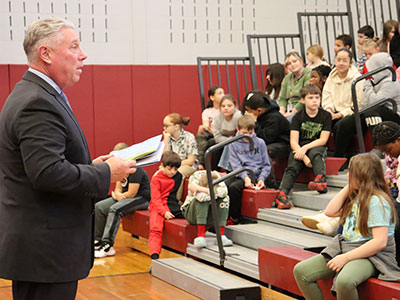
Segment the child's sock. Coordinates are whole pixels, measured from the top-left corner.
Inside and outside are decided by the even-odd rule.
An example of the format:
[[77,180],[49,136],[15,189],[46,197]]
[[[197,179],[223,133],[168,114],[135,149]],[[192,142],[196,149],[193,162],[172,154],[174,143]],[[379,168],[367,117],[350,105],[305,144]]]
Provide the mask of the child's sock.
[[197,225],[197,232],[198,232],[197,236],[200,237],[205,237],[205,233],[206,229],[205,231],[206,226],[204,225]]
[[225,227],[224,226],[220,226],[220,229],[221,235],[224,235]]
[[154,260],[159,259],[159,254],[155,253],[154,252],[151,256],[151,259]]

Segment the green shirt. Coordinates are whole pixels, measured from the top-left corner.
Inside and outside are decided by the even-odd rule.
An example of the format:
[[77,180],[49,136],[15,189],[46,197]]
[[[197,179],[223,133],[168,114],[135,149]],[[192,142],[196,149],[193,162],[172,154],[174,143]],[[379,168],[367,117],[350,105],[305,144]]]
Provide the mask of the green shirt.
[[[300,100],[300,91],[306,84],[310,80],[311,74],[311,69],[306,66],[300,78],[296,79],[293,73],[290,73],[285,76],[282,82],[281,89],[280,97],[278,101],[280,107],[284,107],[288,111],[293,110],[291,109],[296,108],[298,112],[302,110],[304,106]],[[289,110],[288,108],[289,105]]]

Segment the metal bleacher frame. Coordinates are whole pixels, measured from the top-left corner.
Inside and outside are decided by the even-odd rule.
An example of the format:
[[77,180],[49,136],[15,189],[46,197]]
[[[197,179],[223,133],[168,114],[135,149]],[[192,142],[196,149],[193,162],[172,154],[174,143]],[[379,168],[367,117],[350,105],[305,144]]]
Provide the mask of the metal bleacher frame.
[[379,1],[355,0],[346,0],[347,11],[351,11],[355,13],[353,15],[354,25],[357,29],[367,24],[371,25],[375,31],[375,35],[379,36],[382,31],[383,25],[385,21],[391,19],[400,20],[400,0],[383,0]]
[[248,135],[241,134],[233,137],[225,141],[212,146],[205,151],[205,166],[207,177],[209,183],[209,187],[210,203],[212,212],[213,222],[216,234],[220,260],[220,266],[224,266],[224,263],[226,254],[223,248],[221,237],[220,227],[215,225],[219,223],[219,219],[217,211],[216,199],[214,191],[214,186],[221,182],[223,182],[232,177],[247,170],[251,179],[255,181],[255,176],[253,171],[247,167],[243,167],[235,170],[215,180],[212,179],[210,159],[212,152],[217,151],[234,142],[241,139],[247,139],[249,142],[249,150],[252,151],[254,150],[254,143],[252,138]]
[[[301,45],[300,34],[264,34],[260,35],[254,34],[252,35],[247,35],[248,54],[250,58],[254,57],[255,58],[250,60],[251,67],[251,71],[255,79],[255,89],[263,89],[265,85],[264,70],[264,64],[269,65],[272,63],[283,61],[285,56],[288,51],[292,49],[296,49],[295,44],[299,45],[301,50],[301,54],[303,57],[305,56],[304,49]],[[273,48],[275,51],[274,56],[275,60],[274,61],[270,52],[270,48]],[[266,53],[262,53],[262,48],[265,44]],[[279,54],[279,48],[283,49],[283,53]],[[253,50],[253,44],[257,47]],[[259,82],[261,82],[261,86],[257,86]],[[257,72],[257,66],[259,66],[259,70]],[[260,74],[260,78],[257,78],[258,74]],[[282,60],[279,59],[282,57]],[[262,59],[265,58],[265,61]]]
[[[290,34],[255,34],[247,35],[247,39],[248,57],[197,57],[201,103],[203,110],[205,107],[205,83],[203,77],[202,67],[204,62],[208,64],[209,88],[213,85],[221,85],[221,64],[225,63],[225,77],[227,78],[228,92],[237,98],[239,103],[243,94],[240,92],[237,68],[239,62],[244,66],[247,62],[250,66],[250,72],[244,67],[245,92],[247,93],[248,81],[251,81],[251,87],[254,89],[264,89],[265,81],[265,66],[277,62],[284,62],[282,60],[288,51],[297,47],[301,55],[305,58],[305,49],[313,44],[325,42],[323,46],[326,51],[326,57],[331,64],[333,60],[331,51],[335,37],[340,34],[348,34],[353,38],[354,44],[352,48],[353,54],[355,56],[357,29],[366,24],[374,24],[377,33],[380,32],[384,22],[389,19],[400,19],[400,0],[382,0],[378,2],[370,1],[371,5],[368,4],[368,0],[346,0],[346,12],[300,12],[297,14],[298,24],[298,33]],[[218,74],[218,81],[215,83],[211,77],[212,71],[211,63],[215,63]],[[235,74],[229,74],[228,67],[229,63],[235,68]],[[235,87],[236,91],[233,91],[230,78],[235,77]],[[327,36],[323,40],[319,32],[325,32]],[[356,29],[353,24],[357,24]],[[265,52],[261,51],[265,48]]]
[[[356,30],[366,24],[373,24],[376,32],[380,32],[385,21],[389,19],[400,19],[400,0],[384,0],[376,1],[366,0],[346,0],[346,12],[301,12],[297,13],[298,25],[298,34],[257,34],[247,35],[248,57],[198,57],[197,59],[200,94],[202,110],[206,109],[205,96],[206,88],[203,75],[203,67],[207,66],[208,80],[208,87],[215,85],[222,86],[221,64],[225,64],[225,76],[228,92],[238,100],[239,107],[243,94],[249,92],[248,88],[264,90],[265,81],[265,66],[275,62],[281,62],[280,58],[285,56],[290,46],[295,49],[295,44],[299,44],[300,54],[305,58],[305,47],[316,43],[321,44],[321,37],[320,32],[325,32],[327,36],[324,40],[328,61],[332,63],[331,52],[331,47],[336,36],[340,34],[347,33],[352,37],[354,42],[352,49],[355,58],[356,41]],[[359,114],[364,112],[366,108],[360,111],[356,107],[356,125],[360,151],[364,152],[365,148],[361,131],[360,118]],[[243,77],[245,89],[245,93],[241,92],[238,70],[238,62],[243,69]],[[212,76],[214,64],[217,71],[217,83]],[[361,80],[366,78],[365,74],[355,81],[354,85]],[[234,90],[231,84],[231,78],[234,78]],[[233,66],[234,74],[229,73]],[[386,99],[382,102],[393,102]],[[381,26],[379,31],[377,25]],[[347,22],[343,19],[347,17]],[[355,29],[353,23],[357,25]],[[266,51],[262,52],[263,47]],[[395,6],[395,12],[392,11]]]
[[351,88],[352,98],[354,110],[354,114],[356,125],[357,136],[359,145],[359,149],[360,153],[365,153],[365,146],[363,137],[363,133],[361,123],[361,114],[367,111],[379,106],[387,103],[391,103],[393,111],[397,112],[397,105],[394,99],[382,99],[371,104],[359,110],[356,92],[356,84],[365,79],[373,75],[386,70],[390,70],[392,74],[392,82],[397,80],[396,76],[396,72],[393,67],[389,66],[384,66],[367,73],[359,77],[353,81]]
[[[340,34],[350,33],[349,34],[355,42],[352,16],[350,11],[345,12],[301,12],[297,13],[298,25],[300,36],[300,44],[302,48],[302,53],[304,53],[306,48],[314,44],[320,44],[326,51],[325,56],[328,60],[328,62],[332,64],[333,59],[331,57],[330,45],[332,45],[332,41]],[[326,38],[324,39],[325,43],[322,42],[320,31],[324,32]],[[313,40],[313,34],[314,30],[311,29],[315,26],[316,37]],[[356,53],[355,50],[356,48],[354,44],[352,48],[354,58]],[[332,34],[332,40],[329,39],[330,30]],[[347,18],[347,24],[345,24],[344,18]],[[322,26],[325,30],[319,30]],[[347,27],[349,31],[345,31]]]
[[[224,73],[227,84],[228,93],[233,95],[237,100],[240,108],[240,101],[244,95],[249,92],[249,82],[253,90],[255,87],[255,75],[251,69],[251,62],[255,58],[245,57],[197,57],[197,62],[200,93],[202,110],[206,109],[205,96],[205,89],[206,89],[203,72],[202,70],[204,66],[207,68],[208,80],[208,87],[215,85],[222,86],[222,73]],[[241,93],[241,80],[238,69],[240,66],[243,71],[244,89],[244,93]],[[217,81],[213,80],[212,74],[213,72],[212,68],[216,68],[217,74]],[[236,89],[234,94],[231,86],[232,80],[234,80],[234,85]],[[234,74],[230,74],[229,70],[232,66],[234,70]],[[223,65],[225,70],[222,69]],[[202,64],[206,62],[206,65]]]

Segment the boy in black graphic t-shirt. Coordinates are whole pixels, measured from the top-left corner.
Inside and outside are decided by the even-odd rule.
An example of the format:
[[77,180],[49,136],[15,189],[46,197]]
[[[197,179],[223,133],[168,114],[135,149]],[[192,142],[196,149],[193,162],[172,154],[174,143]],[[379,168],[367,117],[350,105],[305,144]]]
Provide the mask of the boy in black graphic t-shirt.
[[291,124],[290,139],[291,151],[288,161],[288,165],[283,176],[279,190],[280,190],[276,203],[287,201],[287,195],[294,184],[296,179],[305,165],[306,166],[313,169],[315,179],[309,183],[308,188],[323,193],[327,193],[327,188],[325,176],[325,168],[326,146],[330,133],[331,127],[331,114],[320,108],[321,98],[321,90],[317,87],[312,85],[308,85],[301,89],[301,100],[305,105],[305,109],[294,116]]

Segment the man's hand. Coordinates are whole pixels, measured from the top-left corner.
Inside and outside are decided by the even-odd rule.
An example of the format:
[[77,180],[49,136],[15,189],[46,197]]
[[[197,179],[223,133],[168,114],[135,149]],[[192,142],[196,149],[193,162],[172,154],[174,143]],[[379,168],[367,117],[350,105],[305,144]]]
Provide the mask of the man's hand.
[[121,158],[113,157],[112,157],[105,161],[105,163],[109,164],[111,176],[110,177],[112,182],[120,181],[124,178],[135,172],[136,170],[137,169],[133,167],[136,165],[136,161],[132,160],[126,161]]
[[107,160],[111,158],[112,157],[114,156],[112,155],[108,154],[110,155],[103,155],[98,157],[92,161],[92,164],[103,163]]
[[171,219],[175,218],[174,217],[174,215],[170,212],[168,211],[164,214],[164,218],[168,220]]

